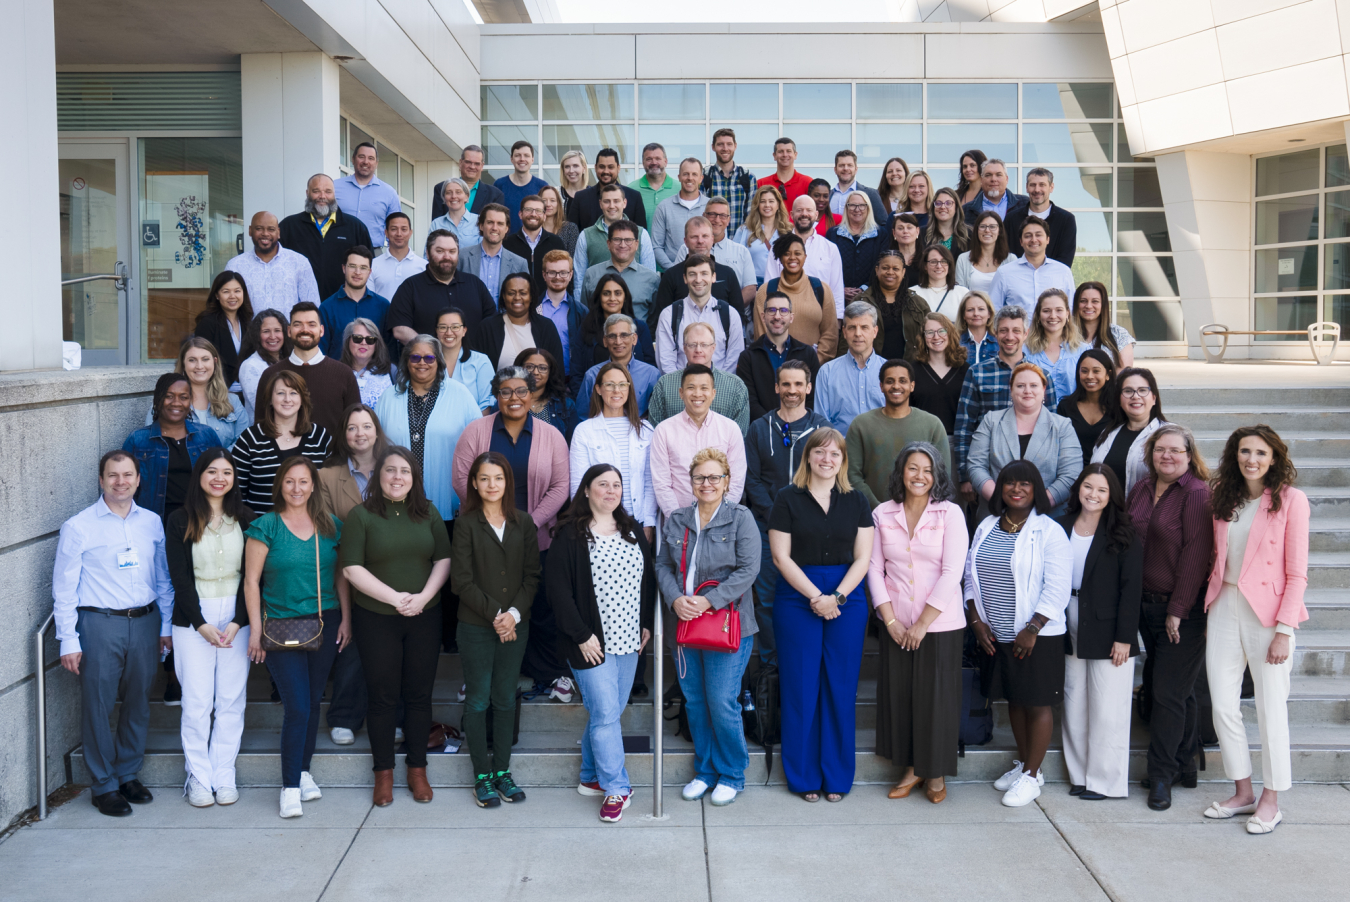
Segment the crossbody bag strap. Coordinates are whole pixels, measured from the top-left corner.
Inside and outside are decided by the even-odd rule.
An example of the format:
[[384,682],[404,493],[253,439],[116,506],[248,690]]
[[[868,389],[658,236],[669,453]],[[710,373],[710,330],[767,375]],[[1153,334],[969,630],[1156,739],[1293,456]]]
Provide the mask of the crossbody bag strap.
[[320,553],[319,532],[315,523],[315,530],[316,566],[316,594],[318,601],[318,615],[320,631],[323,627],[322,619],[321,576]]
[[688,545],[688,537],[689,531],[687,527],[684,531],[681,559],[681,565],[680,569],[681,575],[681,586],[683,587],[687,580],[687,569],[686,565]]

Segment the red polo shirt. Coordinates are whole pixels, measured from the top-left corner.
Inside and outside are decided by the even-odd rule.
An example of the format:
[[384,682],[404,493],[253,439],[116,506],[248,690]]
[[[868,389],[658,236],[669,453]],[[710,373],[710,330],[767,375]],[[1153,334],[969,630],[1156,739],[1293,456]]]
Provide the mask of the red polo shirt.
[[806,194],[812,178],[800,172],[795,172],[792,178],[785,184],[778,179],[776,172],[768,177],[759,179],[757,183],[760,186],[772,186],[778,189],[784,196],[786,206],[790,209],[796,198]]

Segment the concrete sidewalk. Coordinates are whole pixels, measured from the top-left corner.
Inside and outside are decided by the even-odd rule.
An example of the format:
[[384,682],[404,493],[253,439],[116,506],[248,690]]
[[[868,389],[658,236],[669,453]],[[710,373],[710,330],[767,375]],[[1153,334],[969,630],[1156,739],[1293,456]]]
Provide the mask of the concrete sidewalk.
[[0,843],[0,898],[14,902],[169,902],[255,899],[314,900],[600,900],[848,900],[1083,900],[1280,899],[1295,889],[1300,899],[1345,899],[1350,865],[1350,786],[1299,784],[1285,796],[1285,821],[1272,836],[1248,836],[1240,819],[1207,822],[1200,814],[1210,800],[1226,796],[1231,783],[1202,783],[1197,790],[1176,789],[1171,811],[1152,813],[1137,788],[1130,799],[1087,803],[1068,796],[1066,784],[1048,784],[1039,800],[1021,809],[1003,808],[988,783],[951,783],[947,801],[935,807],[917,793],[904,801],[887,800],[885,785],[860,785],[840,804],[808,804],[782,787],[752,787],[727,809],[680,801],[677,787],[665,789],[667,820],[651,821],[651,790],[640,786],[620,825],[600,823],[598,803],[567,788],[527,788],[527,802],[484,812],[473,806],[468,789],[439,790],[433,804],[418,805],[401,789],[388,809],[372,809],[369,789],[330,789],[297,820],[279,820],[275,789],[244,789],[236,806],[195,810],[169,790],[127,819],[110,819],[95,812],[86,792]]

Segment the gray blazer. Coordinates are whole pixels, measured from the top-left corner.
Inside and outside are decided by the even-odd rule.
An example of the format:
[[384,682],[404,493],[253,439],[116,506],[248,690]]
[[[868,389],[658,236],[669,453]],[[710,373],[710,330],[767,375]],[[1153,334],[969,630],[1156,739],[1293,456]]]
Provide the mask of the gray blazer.
[[[502,260],[496,285],[487,286],[494,296],[499,298],[501,285],[508,275],[520,273],[530,276],[529,263],[518,255],[503,248],[500,252]],[[459,268],[476,276],[480,276],[484,251],[481,243],[463,251],[460,256]]]
[[719,581],[719,585],[703,594],[715,609],[721,609],[738,600],[742,639],[758,631],[751,591],[760,569],[761,541],[759,530],[750,510],[738,504],[724,503],[704,529],[695,554],[697,504],[678,509],[664,523],[656,565],[658,585],[667,608],[671,608],[675,599],[685,594],[680,564],[688,531],[688,555],[693,556],[696,585],[710,579]]
[[[1082,452],[1070,419],[1041,408],[1025,456],[1039,471],[1056,508],[1066,500],[1073,484],[1082,470]],[[995,480],[1003,467],[1022,457],[1014,409],[1010,408],[989,413],[983,417],[972,438],[968,456],[968,464],[971,483],[977,490],[986,480]]]

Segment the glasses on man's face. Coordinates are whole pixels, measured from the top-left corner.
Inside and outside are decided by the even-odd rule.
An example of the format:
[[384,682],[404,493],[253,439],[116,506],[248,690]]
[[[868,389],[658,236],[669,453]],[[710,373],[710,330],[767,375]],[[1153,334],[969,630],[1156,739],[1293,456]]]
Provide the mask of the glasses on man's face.
[[773,307],[766,307],[763,314],[767,317],[774,316],[788,316],[791,312],[790,308],[778,306]]
[[607,392],[615,392],[626,391],[629,386],[629,382],[605,382],[601,384],[602,389]]
[[624,331],[622,332],[611,332],[606,334],[606,339],[611,340],[616,339],[622,341],[626,341],[633,337],[636,333],[632,331]]
[[550,370],[550,366],[547,363],[533,364],[526,363],[523,368],[529,373],[538,375],[543,374],[548,374]]
[[719,221],[730,219],[730,213],[714,213],[705,211],[704,215],[706,219]]
[[551,279],[560,278],[569,279],[573,276],[571,270],[566,271],[556,270],[553,271],[545,270],[544,275],[546,279]]
[[415,354],[411,354],[408,358],[410,364],[436,364],[436,358],[434,354],[421,355]]
[[1121,389],[1122,396],[1132,399],[1139,398],[1144,398],[1151,395],[1151,389],[1147,387],[1141,388],[1125,388]]
[[684,346],[687,351],[707,351],[715,348],[715,344],[708,342],[686,342]]
[[708,475],[704,474],[693,475],[692,480],[695,485],[702,485],[707,484],[715,486],[719,484],[727,477],[723,474]]
[[379,339],[375,336],[352,335],[351,338],[352,343],[357,344],[375,345]]
[[629,237],[612,237],[608,239],[609,243],[610,243],[622,246],[630,245],[636,242],[636,239]]
[[497,391],[497,396],[503,401],[514,399],[524,399],[529,398],[531,392],[529,388],[524,386],[514,389],[502,388]]

